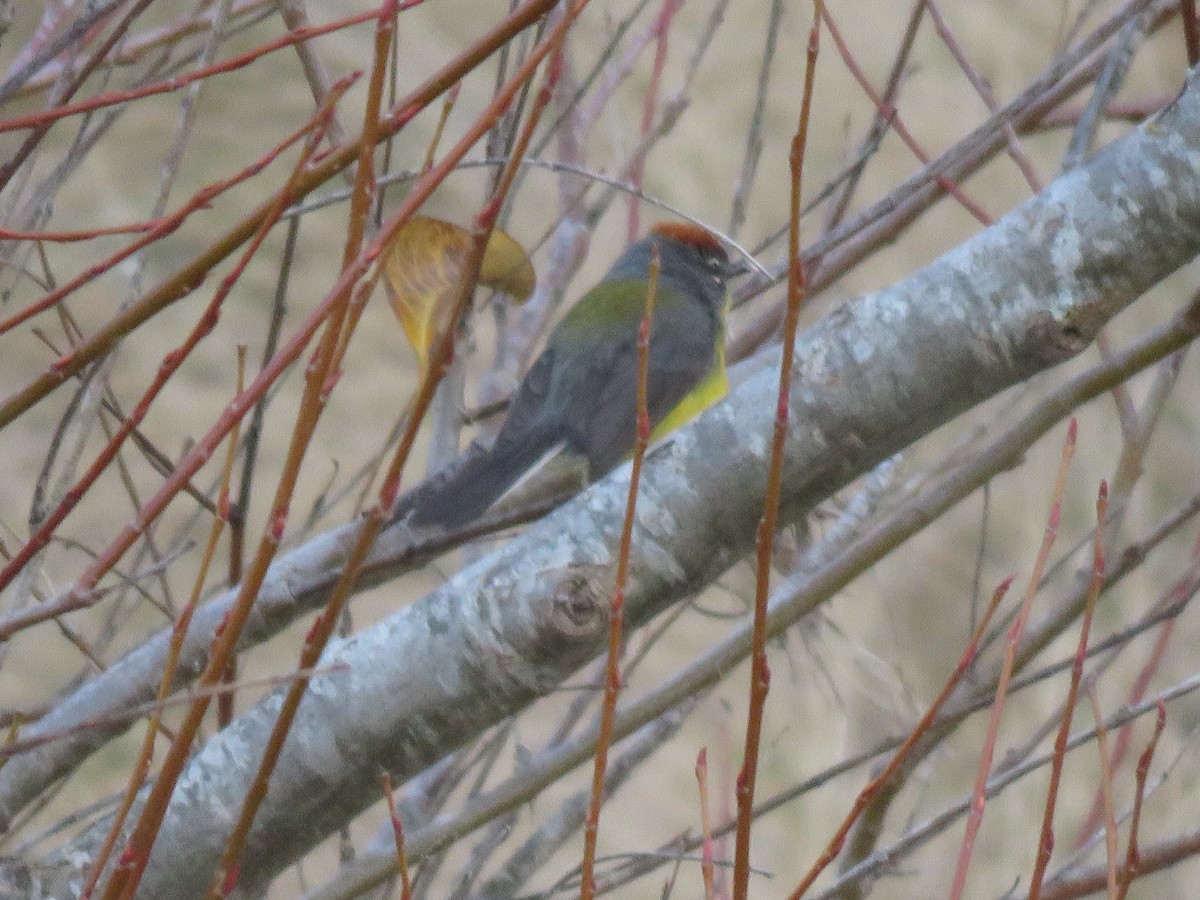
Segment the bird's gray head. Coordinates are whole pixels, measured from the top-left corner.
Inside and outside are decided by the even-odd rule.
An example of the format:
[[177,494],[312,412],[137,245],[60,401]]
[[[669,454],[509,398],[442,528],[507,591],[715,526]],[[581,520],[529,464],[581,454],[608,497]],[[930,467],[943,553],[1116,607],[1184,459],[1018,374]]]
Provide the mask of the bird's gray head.
[[716,310],[724,306],[727,279],[739,270],[730,264],[726,250],[714,235],[700,226],[683,222],[668,222],[656,225],[646,237],[631,245],[613,267],[608,277],[615,279],[646,279],[649,269],[652,247],[657,246],[661,263],[660,281],[685,295],[702,299]]

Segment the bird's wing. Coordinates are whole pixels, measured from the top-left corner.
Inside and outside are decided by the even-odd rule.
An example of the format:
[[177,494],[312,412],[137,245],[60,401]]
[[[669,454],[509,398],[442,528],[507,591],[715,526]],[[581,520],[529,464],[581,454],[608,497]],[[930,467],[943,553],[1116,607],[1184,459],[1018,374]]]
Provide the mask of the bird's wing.
[[533,440],[551,443],[558,441],[560,437],[549,432],[559,431],[550,420],[550,410],[547,403],[554,380],[555,367],[559,364],[561,354],[553,347],[547,347],[538,357],[523,379],[510,401],[504,422],[493,445],[493,449],[505,452],[512,452],[517,444],[526,444]]
[[[587,401],[579,405],[580,413],[571,423],[569,441],[588,458],[590,477],[599,477],[620,462],[632,449],[636,435],[637,383],[638,368],[635,326],[618,341],[613,342],[613,353],[604,354],[587,378],[594,388],[586,393]],[[711,313],[698,303],[667,295],[660,298],[651,332],[647,404],[652,426],[663,420],[712,371],[716,356],[717,324]]]
[[494,443],[489,447],[474,443],[463,457],[446,470],[430,479],[411,498],[409,522],[416,526],[439,525],[449,528],[467,524],[478,517],[563,441],[562,430],[547,414],[546,399],[553,380],[555,352],[547,349],[535,362],[511,402],[509,413]]

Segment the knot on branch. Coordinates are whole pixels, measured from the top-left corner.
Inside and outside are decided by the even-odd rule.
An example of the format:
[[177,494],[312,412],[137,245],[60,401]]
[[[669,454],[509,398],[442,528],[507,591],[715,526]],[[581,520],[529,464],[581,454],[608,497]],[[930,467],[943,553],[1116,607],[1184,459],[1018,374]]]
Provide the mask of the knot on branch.
[[544,594],[546,606],[544,621],[564,639],[575,641],[593,638],[606,629],[612,592],[615,588],[611,566],[575,565],[567,569],[543,574],[552,580]]

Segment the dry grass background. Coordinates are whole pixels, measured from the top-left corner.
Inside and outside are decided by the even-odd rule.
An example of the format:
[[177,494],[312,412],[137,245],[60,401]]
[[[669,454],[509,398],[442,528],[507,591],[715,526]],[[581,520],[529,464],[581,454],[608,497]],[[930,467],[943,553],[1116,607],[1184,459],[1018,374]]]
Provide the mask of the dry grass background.
[[[858,581],[826,610],[827,623],[773,650],[775,678],[769,702],[760,793],[765,796],[912,724],[958,659],[967,633],[981,517],[975,497]],[[741,159],[768,7],[763,0],[733,2],[678,127],[649,155],[646,191],[723,228]],[[732,781],[740,758],[746,671],[733,672],[668,747],[608,807],[602,822],[602,853],[647,850],[697,823],[693,766],[696,749],[707,745],[715,787],[732,803]],[[293,53],[281,52],[207,84],[173,198],[177,202],[205,183],[248,164],[309,115],[313,101]],[[308,457],[295,509],[302,516],[336,471],[352,472],[377,446],[415,383],[412,358],[385,304],[374,302]],[[176,118],[176,98],[162,97],[134,104],[56,197],[50,227],[84,227],[142,219],[149,213]],[[257,360],[283,245],[279,228],[228,302],[218,328],[186,364],[147,419],[144,431],[171,456],[202,430],[233,392],[233,347],[243,341]],[[1003,99],[1019,89],[1053,57],[1063,3],[954,0],[943,9],[976,66]],[[996,480],[980,569],[985,592],[1006,574],[1028,574],[1043,527],[1061,430],[1032,451],[1024,468]],[[763,163],[742,236],[748,246],[786,221],[787,143],[795,126],[810,6],[789,3],[772,80]],[[935,154],[982,120],[987,113],[928,26],[921,33],[902,95],[901,114],[922,143]],[[756,882],[755,897],[784,896],[812,860],[860,784],[857,773],[763,820],[757,832],[753,859],[774,877]],[[1045,778],[1033,778],[988,805],[968,897],[998,897],[1030,868]],[[961,241],[980,225],[946,199],[900,238],[813,301],[810,319],[858,292],[889,284]],[[809,194],[847,161],[873,112],[826,40],[818,68],[816,120],[807,165]],[[1130,519],[1129,534],[1140,534],[1197,481],[1195,395],[1185,387],[1169,406]],[[0,433],[0,540],[19,545],[47,439],[69,395],[64,391]],[[413,85],[456,52],[502,5],[442,1],[404,14],[400,29],[401,81]],[[4,652],[0,708],[45,703],[84,662],[70,643],[49,624],[19,635]],[[1176,704],[1157,759],[1175,767],[1148,810],[1147,835],[1194,826],[1196,805],[1195,702]],[[1118,425],[1110,402],[1102,399],[1081,417],[1080,452],[1067,493],[1062,546],[1083,538],[1090,523],[1096,482],[1112,472]],[[347,211],[340,204],[306,217],[292,274],[289,321],[295,321],[323,296],[338,272]],[[893,810],[893,828],[925,818],[970,788],[983,721],[975,721],[929,766]],[[153,286],[280,182],[282,168],[222,198],[147,256],[141,283]],[[130,403],[208,295],[203,290],[125,341],[112,364],[112,386]],[[830,5],[872,81],[882,85],[910,4],[834,2]],[[115,742],[94,758],[39,818],[44,823],[121,787],[141,735]],[[634,143],[647,64],[612,103],[585,150],[590,165],[606,172]],[[1144,45],[1122,97],[1160,96],[1178,90],[1185,62],[1179,32],[1172,26]],[[1127,581],[1101,611],[1097,631],[1106,634],[1150,602],[1175,575],[1181,543]],[[628,688],[639,692],[726,630],[728,622],[691,611]],[[944,895],[954,864],[954,840],[936,844],[875,889],[882,898]],[[131,512],[111,473],[61,531],[93,549]],[[554,175],[534,170],[514,206],[508,230],[529,246],[553,223]],[[0,338],[0,389],[5,395],[43,370],[52,356],[27,327]],[[1002,158],[964,184],[970,195],[997,216],[1029,194],[1015,166]],[[434,568],[374,591],[353,605],[355,626],[366,624],[419,597],[443,576]],[[90,285],[70,306],[86,332],[104,323],[131,292],[127,267]],[[362,26],[316,40],[318,52],[334,75],[369,66],[371,27]],[[1178,305],[1195,278],[1187,271],[1132,308],[1114,327],[1114,344]],[[879,196],[920,165],[889,135],[859,190],[863,204]],[[471,171],[452,177],[427,207],[431,213],[467,224],[482,198],[482,176]],[[602,221],[572,295],[601,275],[624,243],[624,201]],[[1059,822],[1078,821],[1096,786],[1095,753],[1085,750],[1070,756]],[[688,0],[672,33],[665,92],[671,94],[712,3]],[[293,371],[273,406],[262,458],[263,474],[277,471],[301,381]],[[1015,701],[1005,724],[1014,742],[1057,707],[1063,681]],[[278,674],[290,669],[305,622],[245,659],[245,675]],[[1195,862],[1134,886],[1134,897],[1194,897]],[[56,549],[43,563],[36,585],[47,594],[66,584],[88,559],[78,550]],[[453,136],[491,96],[491,65],[470,76],[447,129]],[[581,49],[603,41],[630,3],[594,3],[575,39]],[[1165,685],[1191,673],[1196,624],[1187,616],[1157,683]],[[419,165],[435,117],[427,112],[395,147],[395,169]],[[741,612],[749,580],[736,570],[700,600],[704,607]],[[1048,180],[1056,172],[1067,131],[1029,137],[1024,146]],[[4,67],[37,22],[38,4],[18,4],[15,23],[0,47]],[[60,282],[99,252],[64,245],[49,247],[50,263]],[[39,292],[12,272],[0,274],[7,309],[16,309]],[[158,614],[143,608],[108,655],[162,623]],[[253,47],[281,30],[275,18],[228,43],[226,53]],[[557,707],[549,702],[543,715],[522,722],[517,739],[533,747]],[[192,508],[178,501],[159,529],[162,539],[191,525]],[[1128,689],[1127,672],[1099,683],[1106,710],[1115,709]],[[956,439],[967,425],[958,421],[916,449],[915,461]],[[370,7],[370,3],[312,4],[315,23]],[[331,845],[304,867],[309,884],[317,883],[335,862]],[[39,168],[50,166],[73,132],[62,125],[53,130]],[[360,83],[341,106],[345,125],[354,130],[364,93]],[[251,528],[261,526],[274,481],[259,480]],[[195,562],[186,557],[171,572],[176,592],[184,593]],[[687,865],[675,896],[698,896],[698,873]],[[999,398],[975,417],[1011,416],[1011,398]],[[653,878],[619,894],[633,898],[658,894]],[[97,614],[72,617],[71,625],[87,635],[100,620]],[[289,873],[272,896],[293,897],[300,883]],[[10,103],[8,114],[39,108],[41,96]],[[533,819],[554,807],[557,789],[537,801]],[[333,525],[351,515],[345,503],[322,520]],[[155,477],[134,460],[136,478],[147,489]],[[354,831],[368,834],[382,814],[376,809]],[[572,846],[547,872],[564,870],[576,851]],[[1195,360],[1189,360],[1183,383],[1195,385]],[[1109,141],[1125,127],[1109,124],[1100,137]],[[15,138],[5,135],[0,157],[8,157]],[[1050,658],[1070,652],[1065,640]]]

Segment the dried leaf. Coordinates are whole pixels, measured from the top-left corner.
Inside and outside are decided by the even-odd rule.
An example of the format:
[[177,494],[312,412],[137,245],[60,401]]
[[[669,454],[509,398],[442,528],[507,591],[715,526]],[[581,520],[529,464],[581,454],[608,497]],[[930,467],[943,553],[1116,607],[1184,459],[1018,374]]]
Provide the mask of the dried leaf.
[[536,285],[536,276],[532,264],[523,248],[516,240],[500,229],[493,229],[482,260],[480,283],[495,290],[503,292],[518,301],[524,301],[531,295]]
[[[451,223],[427,217],[415,217],[395,235],[385,253],[384,274],[391,304],[423,369],[427,366],[433,343],[449,324],[446,320],[451,313],[456,291],[471,244],[471,232]],[[524,301],[531,294],[536,280],[532,265],[520,244],[497,228],[492,233],[481,264],[480,283]]]

